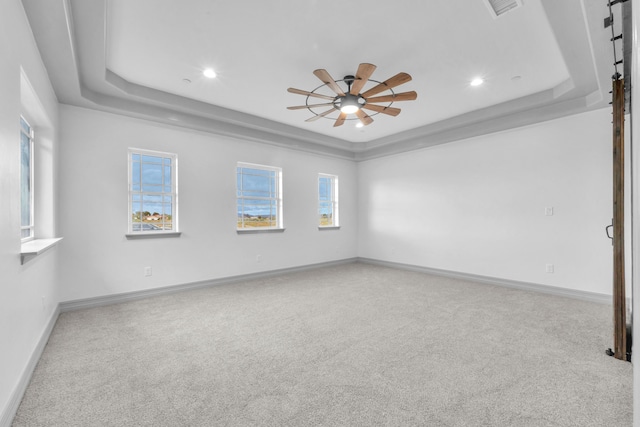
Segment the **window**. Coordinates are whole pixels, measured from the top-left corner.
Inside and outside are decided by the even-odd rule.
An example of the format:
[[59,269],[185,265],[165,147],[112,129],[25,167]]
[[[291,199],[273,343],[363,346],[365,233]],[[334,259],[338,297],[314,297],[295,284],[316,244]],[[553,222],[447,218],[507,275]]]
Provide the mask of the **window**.
[[282,174],[279,168],[242,163],[238,163],[237,168],[237,230],[256,229],[282,229],[283,225],[282,210]]
[[319,227],[339,227],[338,202],[338,177],[333,175],[319,174],[318,181],[318,199]]
[[177,170],[177,155],[173,154],[134,149],[129,149],[129,233],[141,234],[150,233],[178,232]]
[[21,198],[21,238],[23,242],[34,239],[34,190],[33,186],[34,178],[33,164],[34,140],[34,134],[33,130],[27,121],[22,117],[20,117],[20,176]]

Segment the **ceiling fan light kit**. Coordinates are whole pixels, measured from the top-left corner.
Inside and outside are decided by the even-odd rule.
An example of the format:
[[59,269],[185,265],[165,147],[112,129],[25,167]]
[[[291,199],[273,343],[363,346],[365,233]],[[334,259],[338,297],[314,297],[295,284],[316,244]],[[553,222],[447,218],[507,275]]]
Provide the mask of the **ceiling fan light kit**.
[[343,96],[338,96],[334,101],[334,106],[342,112],[348,114],[352,114],[361,108],[366,104],[366,100],[362,96],[358,95],[352,95],[351,93],[347,93]]
[[[418,97],[415,91],[400,93],[394,93],[394,88],[411,80],[411,75],[401,72],[383,82],[379,82],[370,78],[377,66],[367,63],[360,63],[356,75],[347,75],[341,80],[335,80],[325,69],[319,69],[312,72],[324,83],[311,91],[289,88],[288,92],[307,96],[305,105],[286,107],[291,110],[306,109],[310,111],[315,115],[305,121],[309,122],[324,118],[335,120],[334,127],[341,126],[347,120],[353,120],[346,117],[354,113],[362,125],[367,125],[373,122],[372,116],[380,113],[392,116],[397,116],[401,110],[391,106],[392,102],[414,100]],[[308,98],[318,98],[332,101],[328,103],[310,104]],[[330,96],[317,92],[322,88],[329,88],[336,95]],[[377,84],[361,94],[360,92],[369,81]],[[329,109],[319,112],[314,111],[315,108],[330,107]],[[339,110],[338,118],[326,117]],[[390,94],[374,97],[372,96],[389,90]],[[346,93],[339,84],[341,82],[347,86]],[[375,112],[370,115],[362,110],[366,109]],[[375,103],[385,103],[388,105],[379,105]]]

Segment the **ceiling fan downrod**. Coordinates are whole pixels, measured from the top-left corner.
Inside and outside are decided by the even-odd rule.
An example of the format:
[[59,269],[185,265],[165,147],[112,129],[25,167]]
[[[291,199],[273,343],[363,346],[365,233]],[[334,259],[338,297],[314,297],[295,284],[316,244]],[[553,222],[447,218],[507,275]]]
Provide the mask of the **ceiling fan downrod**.
[[344,75],[343,81],[347,84],[348,88],[348,92],[352,91],[351,90],[351,86],[355,80],[355,77],[352,75],[346,75],[345,77]]

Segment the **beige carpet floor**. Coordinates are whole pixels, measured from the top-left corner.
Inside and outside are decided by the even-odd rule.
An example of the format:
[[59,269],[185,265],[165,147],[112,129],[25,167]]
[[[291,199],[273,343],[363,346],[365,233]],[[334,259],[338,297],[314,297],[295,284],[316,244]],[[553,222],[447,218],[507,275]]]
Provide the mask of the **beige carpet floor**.
[[14,426],[562,426],[632,426],[632,365],[604,355],[605,348],[611,347],[611,306],[359,263],[355,263],[161,296],[137,301],[61,314],[14,420]]

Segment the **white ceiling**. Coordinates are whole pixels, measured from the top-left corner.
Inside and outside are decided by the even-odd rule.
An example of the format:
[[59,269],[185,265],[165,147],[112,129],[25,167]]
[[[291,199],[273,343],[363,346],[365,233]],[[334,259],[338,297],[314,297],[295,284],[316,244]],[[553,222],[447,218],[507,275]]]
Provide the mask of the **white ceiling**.
[[[254,139],[347,157],[360,153],[361,158],[426,146],[605,106],[612,67],[611,30],[601,26],[607,12],[605,2],[590,0],[524,0],[521,6],[495,19],[484,0],[438,1],[327,0],[229,1],[195,0],[62,0],[56,7],[46,0],[22,0],[60,102],[136,116],[192,128]],[[310,91],[323,84],[311,73],[318,68],[324,68],[337,80],[354,73],[361,61],[378,65],[371,78],[380,82],[402,71],[410,74],[414,80],[396,88],[396,92],[417,91],[418,100],[393,103],[403,111],[396,117],[378,114],[371,125],[356,130],[354,119],[335,129],[332,120],[304,121],[313,115],[307,110],[290,111],[285,107],[305,104],[305,96],[287,93],[288,86]],[[213,67],[219,76],[211,81],[202,75],[203,68]],[[469,87],[471,78],[483,76],[485,85]]]
[[[522,7],[495,19],[483,2],[478,0],[431,2],[408,0],[401,2],[354,0],[350,2],[283,0],[277,2],[255,1],[249,9],[245,2],[198,0],[167,1],[147,0],[110,0],[107,18],[107,68],[131,82],[355,142],[368,141],[552,88],[570,77],[539,0],[530,0]],[[304,104],[305,97],[285,92],[291,86],[309,91],[322,84],[311,72],[324,67],[336,80],[354,72],[361,61],[379,66],[371,78],[382,81],[401,71],[411,74],[413,81],[397,89],[418,91],[418,100],[396,105],[404,110],[397,118],[379,115],[371,126],[356,130],[355,121],[335,129],[331,120],[303,121],[313,115],[308,110],[290,111],[287,106]],[[218,71],[219,77],[214,82],[202,76],[202,69],[212,67]],[[470,88],[469,83],[474,76],[484,76],[487,81],[484,87]],[[352,22],[340,18],[353,16]]]

